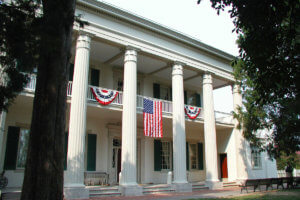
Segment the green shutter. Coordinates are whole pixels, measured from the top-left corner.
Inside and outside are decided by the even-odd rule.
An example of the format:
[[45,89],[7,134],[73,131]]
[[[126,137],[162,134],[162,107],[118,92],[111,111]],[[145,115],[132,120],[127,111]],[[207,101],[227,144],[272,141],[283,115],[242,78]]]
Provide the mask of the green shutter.
[[95,69],[91,69],[91,85],[95,86],[99,86],[99,70]]
[[64,170],[67,170],[67,159],[68,145],[68,132],[66,132],[65,135],[64,150]]
[[184,91],[184,104],[187,104],[187,91]]
[[173,97],[172,96],[172,87],[170,87],[170,99],[169,99],[171,102]]
[[197,93],[195,94],[196,98],[196,105],[197,107],[201,107],[201,101],[200,94]]
[[4,170],[12,170],[16,169],[16,165],[17,157],[18,146],[20,129],[21,128],[17,127],[9,126],[8,129],[7,139],[5,157],[4,166]]
[[160,98],[160,85],[156,83],[154,83],[153,86],[153,97],[156,98]]
[[203,144],[202,143],[198,143],[198,168],[199,170],[203,170]]
[[154,170],[157,171],[161,171],[161,164],[162,160],[161,156],[162,144],[160,140],[154,140]]
[[74,68],[74,64],[70,64],[69,75],[69,81],[73,81]]
[[87,157],[87,171],[95,171],[96,169],[96,147],[97,135],[93,134],[88,134],[88,140]]
[[186,169],[189,170],[189,145],[187,141],[186,144]]

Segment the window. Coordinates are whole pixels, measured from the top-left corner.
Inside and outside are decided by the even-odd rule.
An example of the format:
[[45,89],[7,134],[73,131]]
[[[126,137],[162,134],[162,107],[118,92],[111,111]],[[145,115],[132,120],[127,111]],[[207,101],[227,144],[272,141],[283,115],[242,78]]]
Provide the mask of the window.
[[197,144],[190,144],[190,155],[191,169],[198,169],[198,164],[197,159],[198,157]]
[[256,148],[252,148],[251,151],[252,167],[255,169],[260,169],[262,167],[261,158],[261,152]]
[[166,141],[162,141],[161,158],[161,169],[171,169],[171,163],[172,159],[171,155],[172,149],[171,142]]
[[17,162],[16,167],[17,169],[21,169],[25,168],[26,161],[27,155],[28,146],[29,136],[29,130],[27,129],[21,129],[19,135],[18,151],[17,154]]
[[162,86],[160,86],[160,99],[166,100],[170,100],[171,99],[170,94],[170,88]]

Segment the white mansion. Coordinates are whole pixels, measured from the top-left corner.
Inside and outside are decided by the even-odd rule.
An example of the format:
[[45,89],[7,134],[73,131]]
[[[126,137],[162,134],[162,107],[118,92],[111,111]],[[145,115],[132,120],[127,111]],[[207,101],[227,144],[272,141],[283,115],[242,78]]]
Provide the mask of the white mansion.
[[[175,31],[105,3],[94,0],[78,0],[76,11],[89,24],[82,28],[75,24],[74,28],[70,80],[68,86],[67,98],[66,149],[65,192],[68,197],[84,198],[90,194],[85,185],[89,184],[87,178],[89,174],[104,174],[106,178],[105,182],[110,185],[119,185],[120,192],[124,195],[140,195],[143,191],[141,184],[156,184],[167,183],[172,171],[172,187],[177,191],[191,191],[193,182],[204,182],[209,188],[220,188],[223,183],[252,178],[260,178],[277,177],[275,162],[269,160],[266,154],[252,149],[244,139],[241,131],[235,128],[237,123],[230,114],[214,111],[213,90],[219,88],[231,85],[234,104],[234,108],[242,104],[242,98],[238,87],[234,81],[233,72],[230,63],[235,57]],[[8,179],[8,187],[21,187],[23,178],[36,78],[33,73],[25,89],[17,98],[7,113],[3,112],[0,119],[0,171],[5,170],[5,175]],[[143,101],[145,97],[151,99],[158,99],[162,101],[163,138],[153,138],[144,136],[143,127]],[[104,106],[96,101],[91,91],[91,86],[119,92],[113,102]],[[201,108],[200,114],[194,119],[187,118],[183,105],[190,105]]]

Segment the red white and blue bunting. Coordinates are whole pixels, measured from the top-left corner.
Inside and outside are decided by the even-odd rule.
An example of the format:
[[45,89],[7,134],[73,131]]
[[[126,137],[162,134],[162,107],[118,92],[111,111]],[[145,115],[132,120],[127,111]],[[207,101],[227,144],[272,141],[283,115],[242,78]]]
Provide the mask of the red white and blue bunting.
[[117,91],[110,90],[104,89],[100,89],[95,87],[91,87],[91,92],[92,90],[93,95],[98,102],[103,105],[107,105],[114,101],[115,98],[117,97],[118,93]]
[[191,106],[185,105],[185,108],[184,109],[186,114],[190,119],[194,119],[197,118],[200,113],[201,109],[201,108]]

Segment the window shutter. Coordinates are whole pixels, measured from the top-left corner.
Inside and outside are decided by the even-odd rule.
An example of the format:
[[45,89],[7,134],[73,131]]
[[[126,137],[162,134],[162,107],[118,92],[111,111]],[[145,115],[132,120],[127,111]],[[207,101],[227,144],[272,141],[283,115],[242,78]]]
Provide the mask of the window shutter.
[[197,107],[201,107],[201,101],[200,94],[196,93],[195,95],[196,99],[196,105]]
[[169,100],[172,101],[173,97],[172,96],[172,87],[170,87],[169,91],[170,89],[170,96]]
[[99,73],[100,71],[96,69],[93,69],[92,67],[91,72],[91,85],[95,86],[99,86]]
[[160,85],[156,83],[154,83],[153,86],[153,97],[156,98],[160,98]]
[[184,104],[187,104],[187,91],[184,91]]
[[160,140],[154,140],[154,171],[161,171],[161,164],[162,160],[161,156],[162,144]]
[[189,145],[187,141],[186,144],[186,169],[189,170]]
[[93,134],[88,134],[88,141],[87,158],[87,171],[95,171],[96,169],[96,147],[97,135]]
[[203,170],[203,144],[202,143],[198,143],[198,168],[199,170]]
[[8,129],[7,139],[5,156],[4,167],[5,170],[12,170],[16,169],[16,165],[18,146],[20,129],[19,127],[9,126]]
[[69,75],[69,81],[73,81],[74,68],[74,64],[70,64]]
[[67,170],[67,159],[68,145],[68,132],[66,132],[65,135],[64,151],[64,170]]

